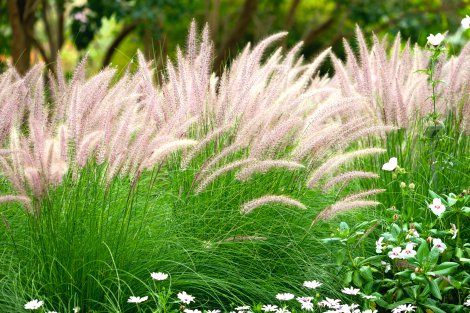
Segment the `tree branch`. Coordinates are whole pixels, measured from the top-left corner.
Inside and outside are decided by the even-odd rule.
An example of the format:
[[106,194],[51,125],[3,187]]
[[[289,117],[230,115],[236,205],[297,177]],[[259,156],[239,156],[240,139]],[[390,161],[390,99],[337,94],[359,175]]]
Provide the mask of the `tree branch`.
[[315,39],[328,30],[329,30],[332,25],[336,22],[336,17],[340,15],[335,12],[338,8],[337,4],[335,2],[335,7],[330,17],[322,24],[318,27],[316,28],[312,28],[307,34],[306,33],[302,39],[304,43],[305,48],[306,47],[312,43]]
[[42,12],[46,33],[48,39],[50,55],[50,59],[55,60],[55,56],[57,55],[57,48],[56,41],[52,33],[52,31],[48,16],[48,5],[47,0],[42,0]]
[[285,30],[289,30],[292,26],[294,24],[295,16],[297,10],[299,6],[301,0],[293,0],[290,6],[285,22],[284,26]]
[[65,27],[64,16],[65,13],[64,2],[63,0],[57,0],[56,3],[56,13],[58,18],[57,25],[57,47],[59,51],[62,47],[64,43],[64,31]]
[[137,21],[134,22],[130,24],[126,25],[125,24],[119,33],[112,42],[110,46],[108,48],[102,63],[102,67],[104,67],[108,66],[111,62],[112,57],[114,53],[117,48],[128,35],[136,29],[138,25]]

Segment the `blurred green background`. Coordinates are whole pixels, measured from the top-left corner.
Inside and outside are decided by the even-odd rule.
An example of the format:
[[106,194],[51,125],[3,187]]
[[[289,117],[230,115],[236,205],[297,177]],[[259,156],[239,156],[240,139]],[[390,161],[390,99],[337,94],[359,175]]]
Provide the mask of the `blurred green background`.
[[22,74],[36,63],[43,62],[52,70],[59,53],[66,71],[71,71],[79,58],[88,53],[90,60],[90,71],[95,72],[112,63],[122,69],[130,63],[138,48],[149,58],[156,58],[158,69],[162,69],[167,55],[174,56],[178,44],[183,46],[191,18],[195,18],[200,27],[208,22],[215,45],[214,69],[220,69],[246,42],[255,42],[272,33],[283,30],[289,31],[289,36],[281,44],[288,48],[300,40],[304,41],[303,54],[308,58],[331,45],[338,55],[342,56],[342,37],[352,39],[356,23],[369,35],[372,31],[380,35],[402,33],[403,38],[425,45],[427,34],[449,31],[448,35],[453,48],[458,49],[468,40],[468,32],[464,33],[460,27],[460,21],[466,14],[470,14],[470,0],[263,0],[71,0],[0,0],[0,71],[4,70],[10,61]]

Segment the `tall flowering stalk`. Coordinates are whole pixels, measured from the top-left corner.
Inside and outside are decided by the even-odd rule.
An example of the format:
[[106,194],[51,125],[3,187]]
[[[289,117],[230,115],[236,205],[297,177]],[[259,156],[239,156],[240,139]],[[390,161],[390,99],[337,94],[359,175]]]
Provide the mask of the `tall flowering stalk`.
[[432,89],[432,93],[431,98],[433,106],[433,112],[428,115],[428,119],[433,123],[428,130],[431,143],[431,166],[433,186],[433,190],[437,191],[437,182],[435,165],[436,161],[436,146],[438,142],[438,134],[441,127],[439,124],[439,114],[436,110],[437,93],[436,90],[437,85],[443,81],[436,78],[436,70],[442,53],[446,50],[442,43],[445,37],[439,33],[435,35],[430,35],[427,37],[430,47],[428,48],[431,53],[430,63],[426,73],[428,76],[428,81]]

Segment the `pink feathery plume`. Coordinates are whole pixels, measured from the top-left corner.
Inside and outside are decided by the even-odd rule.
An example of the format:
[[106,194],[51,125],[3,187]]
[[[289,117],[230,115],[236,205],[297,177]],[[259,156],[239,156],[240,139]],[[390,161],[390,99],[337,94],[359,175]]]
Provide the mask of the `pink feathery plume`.
[[374,207],[380,205],[380,202],[375,201],[363,200],[357,200],[355,201],[339,201],[334,204],[321,212],[317,216],[313,221],[311,225],[313,225],[320,220],[326,220],[330,219],[336,215],[350,210],[369,207]]
[[289,206],[293,206],[302,209],[306,209],[306,206],[297,200],[291,198],[287,196],[279,195],[266,195],[259,198],[249,201],[242,205],[241,210],[241,214],[248,214],[257,208],[269,204],[279,204]]
[[332,158],[327,161],[321,166],[319,167],[312,173],[307,182],[307,187],[312,188],[316,186],[321,178],[328,172],[332,172],[333,171],[343,164],[352,160],[355,158],[370,155],[378,154],[386,152],[386,149],[376,148],[369,148],[367,149],[358,150],[348,153],[339,155]]
[[245,167],[237,173],[236,178],[241,181],[245,181],[249,179],[253,174],[258,173],[264,174],[270,170],[276,168],[281,168],[293,171],[294,170],[305,168],[305,166],[299,163],[287,160],[264,160],[262,161],[258,161],[252,164]]
[[228,172],[243,166],[246,165],[253,163],[257,159],[249,158],[232,162],[227,164],[213,172],[210,175],[202,177],[200,182],[195,190],[195,193],[200,193],[206,189],[208,185],[214,181],[219,177],[224,174]]
[[343,173],[334,177],[326,182],[322,188],[323,191],[326,192],[332,188],[334,186],[338,184],[342,184],[342,186],[344,186],[354,179],[376,179],[380,177],[378,174],[372,172],[358,171],[351,171],[349,172]]

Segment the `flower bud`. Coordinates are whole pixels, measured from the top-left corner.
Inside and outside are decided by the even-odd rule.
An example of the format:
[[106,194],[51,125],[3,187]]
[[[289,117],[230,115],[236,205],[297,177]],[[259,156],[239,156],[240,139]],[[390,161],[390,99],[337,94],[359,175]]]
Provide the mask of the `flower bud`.
[[399,219],[399,215],[398,214],[394,214],[393,219],[395,221],[397,221]]
[[400,182],[400,188],[403,189],[407,187],[405,186],[407,186],[405,182]]
[[415,184],[414,183],[410,183],[408,187],[412,190],[416,189],[415,188]]
[[430,245],[431,244],[433,239],[430,235],[427,239],[427,241]]

